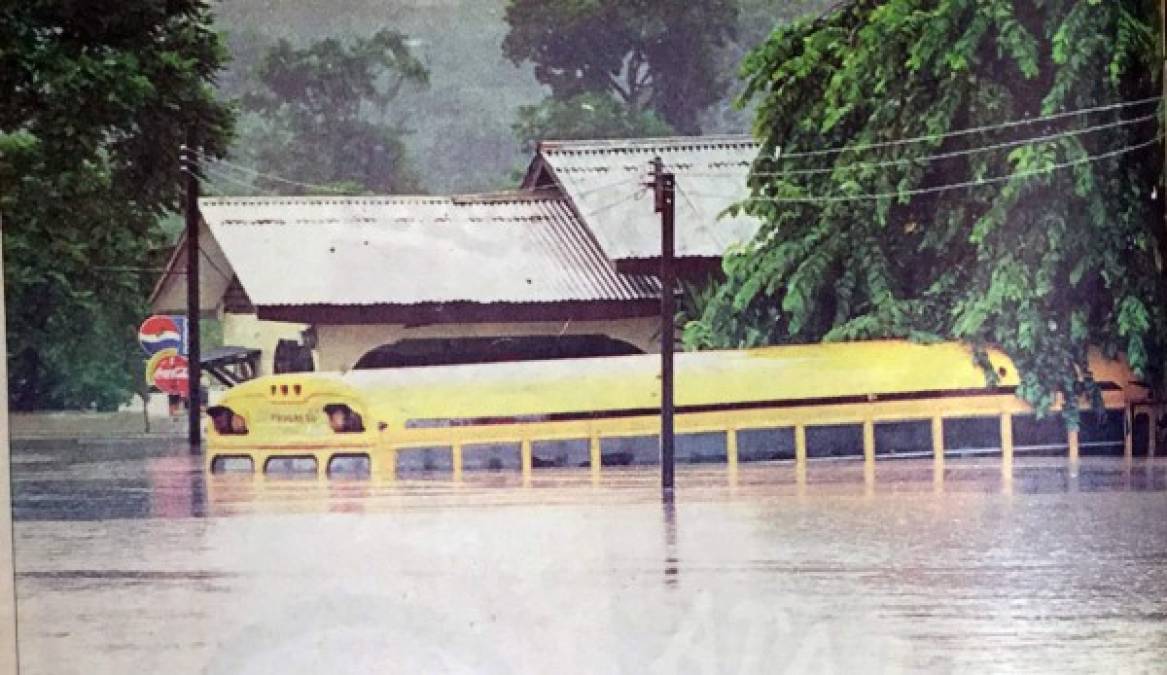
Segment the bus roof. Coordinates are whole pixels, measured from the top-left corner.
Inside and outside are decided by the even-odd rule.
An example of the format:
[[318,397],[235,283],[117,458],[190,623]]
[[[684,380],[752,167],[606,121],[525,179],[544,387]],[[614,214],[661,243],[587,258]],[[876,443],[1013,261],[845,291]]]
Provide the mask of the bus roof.
[[[832,399],[861,396],[987,388],[985,373],[974,361],[971,347],[957,343],[925,345],[901,341],[875,341],[782,346],[746,350],[679,353],[676,360],[676,405],[685,406],[744,401],[787,401]],[[363,394],[382,417],[417,419],[442,419],[499,414],[517,415],[596,410],[635,409],[660,406],[659,354],[378,370],[354,370],[344,375],[344,381]],[[1014,386],[1019,382],[1013,363],[1000,351],[990,351],[990,359],[1002,386]]]

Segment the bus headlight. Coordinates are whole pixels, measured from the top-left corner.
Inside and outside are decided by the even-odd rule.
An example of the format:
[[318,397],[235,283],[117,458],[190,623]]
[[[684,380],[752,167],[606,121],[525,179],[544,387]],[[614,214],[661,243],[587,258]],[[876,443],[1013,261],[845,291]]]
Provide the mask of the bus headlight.
[[226,406],[214,406],[206,410],[211,419],[216,433],[223,435],[244,435],[248,433],[248,429],[246,419]]
[[328,419],[330,428],[337,433],[351,433],[364,431],[363,421],[360,415],[351,409],[348,405],[342,404],[330,404],[324,406],[324,410]]

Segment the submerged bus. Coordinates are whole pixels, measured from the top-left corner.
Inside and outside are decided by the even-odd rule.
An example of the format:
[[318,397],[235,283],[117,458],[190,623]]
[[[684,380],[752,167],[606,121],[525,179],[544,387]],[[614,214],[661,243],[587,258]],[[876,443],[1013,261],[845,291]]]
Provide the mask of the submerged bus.
[[[259,378],[231,389],[212,409],[206,461],[210,473],[396,477],[432,474],[460,477],[465,470],[515,470],[525,474],[553,467],[584,467],[596,472],[615,465],[647,465],[659,462],[659,354],[576,359],[290,374]],[[1035,416],[1032,408],[1014,394],[1019,380],[1012,362],[1000,351],[988,352],[997,382],[991,386],[968,346],[952,343],[925,345],[890,340],[683,353],[676,356],[676,455],[678,463],[725,463],[809,460],[852,457],[873,460],[894,457],[1026,452],[1134,455],[1155,452],[1149,388],[1136,381],[1123,363],[1092,356],[1091,371],[1102,392],[1103,412],[1083,411],[1080,431],[1068,432],[1059,415]]]

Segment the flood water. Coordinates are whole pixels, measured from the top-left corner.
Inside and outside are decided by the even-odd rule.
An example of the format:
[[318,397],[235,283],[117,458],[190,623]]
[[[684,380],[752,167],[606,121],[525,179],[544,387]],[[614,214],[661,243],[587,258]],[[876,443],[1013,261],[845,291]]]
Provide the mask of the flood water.
[[13,448],[13,475],[19,646],[22,673],[456,673],[1051,672],[1167,672],[1167,463],[1161,459],[1084,458],[1074,467],[1062,458],[1016,458],[1010,477],[1003,477],[999,458],[949,459],[938,474],[930,458],[877,462],[874,480],[866,480],[862,462],[812,462],[802,482],[788,464],[742,464],[734,476],[723,466],[680,467],[675,502],[662,503],[654,468],[607,470],[595,482],[588,470],[537,470],[527,486],[518,475],[468,472],[462,482],[267,481],[232,476],[207,479],[183,448],[123,443],[84,445],[41,442]]

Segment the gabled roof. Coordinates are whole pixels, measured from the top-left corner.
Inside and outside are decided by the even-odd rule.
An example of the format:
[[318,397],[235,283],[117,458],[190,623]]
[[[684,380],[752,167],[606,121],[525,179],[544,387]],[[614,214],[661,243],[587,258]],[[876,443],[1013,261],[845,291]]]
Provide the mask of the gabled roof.
[[749,136],[707,136],[597,141],[542,141],[523,185],[529,187],[551,183],[560,187],[610,259],[619,262],[660,257],[660,216],[654,212],[652,194],[642,186],[649,180],[649,164],[658,155],[668,170],[676,174],[676,253],[677,257],[720,258],[729,246],[751,240],[760,223],[747,215],[719,217],[727,207],[748,196],[746,181],[749,169],[761,146]]
[[[238,296],[261,317],[293,321],[382,322],[485,321],[513,315],[535,320],[637,316],[653,314],[660,291],[654,268],[660,253],[660,215],[654,212],[652,192],[646,187],[651,159],[659,156],[677,179],[676,242],[677,273],[702,279],[731,245],[751,240],[760,223],[746,216],[721,217],[726,208],[747,196],[746,178],[760,145],[747,135],[595,141],[548,141],[542,142],[519,191],[462,196],[276,197],[225,197],[199,200],[203,218],[200,305],[207,310]],[[185,304],[185,238],[181,241],[150,301],[156,312],[181,312]]]
[[321,306],[418,305],[428,303],[545,303],[656,300],[660,284],[648,277],[619,274],[562,198],[550,191],[518,191],[506,193],[452,197],[416,196],[372,197],[230,197],[199,200],[203,220],[253,304],[264,314],[264,308],[284,306]]
[[[222,250],[212,236],[205,222],[201,222],[199,234],[199,248],[201,252],[199,264],[199,305],[203,312],[211,312],[219,307],[232,284],[233,274],[230,263]],[[186,313],[187,291],[187,234],[183,230],[166,266],[164,274],[157,281],[149,300],[152,312],[158,314],[182,314]]]

